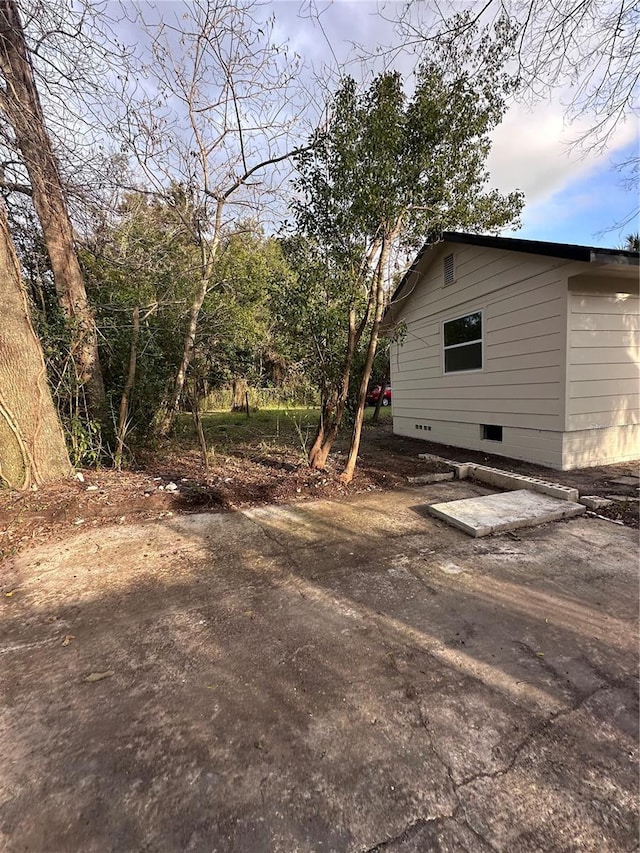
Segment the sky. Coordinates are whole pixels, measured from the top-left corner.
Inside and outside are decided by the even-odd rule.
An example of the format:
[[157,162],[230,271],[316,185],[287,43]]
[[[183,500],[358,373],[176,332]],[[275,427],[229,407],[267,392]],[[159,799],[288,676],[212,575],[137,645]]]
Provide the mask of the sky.
[[[638,187],[622,187],[616,164],[639,154],[638,118],[632,118],[617,125],[604,151],[584,150],[571,144],[590,124],[591,116],[585,115],[577,122],[567,125],[565,104],[572,91],[559,89],[535,104],[513,103],[502,124],[493,134],[493,149],[488,162],[492,185],[504,192],[520,189],[525,192],[526,205],[521,218],[522,228],[512,236],[589,245],[620,246],[628,233],[637,231]],[[339,67],[357,78],[364,68],[357,58],[363,48],[372,53],[394,41],[393,26],[379,14],[380,6],[375,2],[338,0],[311,6],[314,15],[308,15],[309,4],[302,6],[296,1],[269,4],[276,17],[276,34],[286,40],[301,56],[307,68]],[[415,56],[400,54],[394,65],[405,75],[409,75],[416,62]],[[403,6],[399,3],[387,3],[382,6],[383,15],[391,19]]]
[[[522,227],[516,232],[504,232],[508,236],[587,245],[620,247],[627,234],[638,231],[638,188],[623,185],[615,165],[639,154],[638,116],[618,122],[603,149],[581,148],[572,143],[593,124],[593,116],[584,113],[577,122],[568,123],[566,105],[573,93],[571,89],[556,88],[541,99],[512,102],[502,124],[493,132],[493,148],[487,164],[490,175],[489,185],[505,193],[518,189],[524,191],[526,203],[521,218]],[[338,81],[339,75],[347,73],[361,81],[390,63],[409,81],[418,60],[412,51],[394,51],[392,61],[387,49],[401,42],[394,21],[406,7],[404,3],[369,0],[258,0],[257,15],[273,18],[273,43],[286,43],[290,53],[300,55],[300,78],[320,106],[330,89],[318,90],[318,79]],[[174,0],[162,0],[149,7],[151,16],[178,22],[186,9]],[[411,8],[428,15],[436,0],[421,0]],[[125,38],[136,40],[135,26],[131,22]],[[131,11],[140,5],[132,0],[122,0]],[[589,0],[595,7],[610,0]],[[439,8],[456,0],[438,0]]]

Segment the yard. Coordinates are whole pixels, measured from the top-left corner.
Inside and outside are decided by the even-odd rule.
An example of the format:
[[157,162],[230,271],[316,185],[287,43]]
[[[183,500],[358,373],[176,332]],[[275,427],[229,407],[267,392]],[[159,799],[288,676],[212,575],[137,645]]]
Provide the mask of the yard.
[[[586,517],[476,541],[426,515],[426,503],[490,493],[490,489],[469,481],[410,487],[406,477],[442,467],[417,455],[429,451],[544,475],[535,467],[393,436],[389,412],[365,429],[358,475],[347,488],[337,480],[347,435],[342,438],[326,472],[309,471],[304,458],[316,415],[315,410],[271,410],[242,415],[215,412],[202,418],[211,452],[205,473],[191,420],[183,416],[172,439],[125,472],[85,470],[81,479],[22,495],[1,493],[3,533],[0,711],[0,846],[7,851],[272,851],[561,851],[570,846],[599,853],[637,849],[637,618],[636,533],[619,523]],[[637,490],[614,482],[635,470],[629,466],[547,475],[591,493],[620,492],[609,513],[637,526]]]
[[311,409],[264,409],[247,415],[227,412],[206,413],[202,419],[209,451],[209,472],[205,473],[191,416],[182,415],[178,421],[174,437],[151,452],[139,453],[132,468],[119,473],[107,468],[81,471],[83,481],[73,480],[24,494],[0,490],[0,557],[16,553],[26,545],[82,527],[156,519],[171,513],[202,511],[232,511],[252,506],[289,503],[324,497],[335,498],[405,485],[407,476],[443,469],[437,463],[418,459],[418,453],[430,452],[452,459],[477,461],[562,482],[580,489],[582,493],[604,495],[618,493],[619,499],[604,513],[631,526],[638,526],[638,491],[615,483],[616,478],[634,473],[637,467],[630,464],[562,473],[519,462],[396,436],[392,432],[392,410],[381,409],[379,424],[371,424],[373,409],[367,408],[358,469],[354,481],[346,487],[338,479],[348,442],[348,429],[338,438],[326,472],[311,471],[306,464],[306,454],[319,411]]
[[635,531],[587,517],[476,541],[424,514],[426,503],[488,493],[470,481],[367,492],[363,475],[359,494],[282,506],[266,505],[227,513],[169,514],[95,529],[88,523],[21,552],[3,568],[0,631],[0,847],[7,851],[158,851],[399,853],[520,851],[618,853],[637,850],[637,592]]

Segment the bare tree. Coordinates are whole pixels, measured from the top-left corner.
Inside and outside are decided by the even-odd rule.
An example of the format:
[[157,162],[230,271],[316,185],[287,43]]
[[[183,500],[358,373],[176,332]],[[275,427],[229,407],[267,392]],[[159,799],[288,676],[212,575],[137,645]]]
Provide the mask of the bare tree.
[[31,323],[28,303],[16,255],[10,237],[3,206],[0,210],[0,298],[3,308],[0,318],[0,481],[13,488],[24,489],[69,475],[71,468],[62,430],[47,381],[42,349]]
[[297,69],[297,59],[272,41],[273,20],[261,20],[259,3],[236,4],[225,0],[198,0],[185,9],[181,19],[172,23],[169,18],[146,20],[139,14],[136,21],[148,42],[147,88],[154,90],[151,97],[138,98],[119,125],[124,148],[134,161],[140,181],[151,191],[167,200],[175,199],[177,185],[185,202],[175,208],[199,253],[199,267],[194,276],[192,299],[187,313],[183,353],[157,424],[158,435],[167,435],[178,410],[195,346],[200,312],[209,287],[215,286],[215,267],[220,241],[228,224],[249,207],[254,218],[266,193],[277,189],[285,174],[279,170],[297,149],[291,142],[291,129],[298,121],[298,110],[291,90]]
[[[29,179],[26,191],[30,193],[42,230],[53,273],[56,290],[61,307],[71,325],[73,336],[73,354],[80,382],[84,385],[90,408],[97,414],[103,410],[105,395],[99,360],[96,326],[88,301],[85,286],[76,251],[65,191],[45,121],[18,6],[15,0],[0,0],[0,69],[4,84],[0,91],[0,109],[13,134],[15,146],[21,157]],[[26,190],[21,186],[13,186],[19,190]]]

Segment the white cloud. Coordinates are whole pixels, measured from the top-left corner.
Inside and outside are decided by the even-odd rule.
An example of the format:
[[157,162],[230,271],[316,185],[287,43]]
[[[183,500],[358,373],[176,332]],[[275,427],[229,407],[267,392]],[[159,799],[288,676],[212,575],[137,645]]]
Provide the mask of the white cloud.
[[[516,103],[509,109],[504,121],[493,134],[494,146],[488,162],[492,185],[505,192],[518,188],[524,191],[528,204],[539,207],[576,181],[587,176],[610,159],[616,151],[630,144],[638,135],[637,122],[618,123],[604,151],[582,150],[571,143],[592,126],[594,119],[589,115],[569,126],[565,125],[563,97],[571,101],[571,92],[556,91],[552,97],[531,107]],[[351,42],[357,42],[374,55],[378,46],[394,42],[393,25],[377,14],[378,3],[341,0],[335,2],[329,0],[314,7],[320,14],[319,22],[300,13],[300,6],[294,2],[274,2],[278,32],[289,39],[292,46],[318,71],[323,63],[333,66],[336,59],[345,70],[357,77],[366,71],[357,62],[345,68],[344,63],[355,60]],[[415,56],[407,52],[396,55],[394,65],[406,76],[410,74],[416,61]],[[383,67],[379,58],[375,65]]]
[[565,127],[562,105],[552,100],[536,105],[533,109],[520,105],[514,105],[507,114],[504,121],[493,134],[494,144],[488,163],[492,184],[504,192],[517,188],[523,190],[529,203],[542,203],[578,179],[586,176],[596,168],[610,160],[612,153],[630,144],[637,136],[637,126],[634,122],[620,123],[616,128],[605,151],[581,150],[571,143],[590,127],[589,117]]

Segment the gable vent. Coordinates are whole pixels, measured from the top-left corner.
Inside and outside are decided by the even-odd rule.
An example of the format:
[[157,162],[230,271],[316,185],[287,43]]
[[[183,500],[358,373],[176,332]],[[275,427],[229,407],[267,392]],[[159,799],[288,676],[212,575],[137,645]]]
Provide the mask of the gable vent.
[[455,280],[455,272],[454,255],[450,254],[444,257],[443,265],[444,271],[444,286],[447,286],[453,284]]

